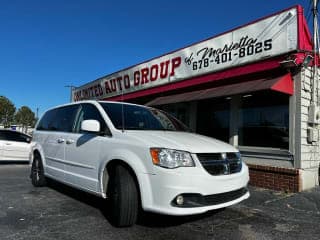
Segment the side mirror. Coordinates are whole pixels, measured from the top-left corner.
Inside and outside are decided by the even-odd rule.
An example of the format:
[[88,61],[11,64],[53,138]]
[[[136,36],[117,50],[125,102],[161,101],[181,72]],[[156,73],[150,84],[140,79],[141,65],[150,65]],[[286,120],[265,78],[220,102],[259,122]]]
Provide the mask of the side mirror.
[[84,120],[83,122],[82,120],[81,126],[81,130],[83,131],[96,133],[100,132],[100,123],[96,120]]

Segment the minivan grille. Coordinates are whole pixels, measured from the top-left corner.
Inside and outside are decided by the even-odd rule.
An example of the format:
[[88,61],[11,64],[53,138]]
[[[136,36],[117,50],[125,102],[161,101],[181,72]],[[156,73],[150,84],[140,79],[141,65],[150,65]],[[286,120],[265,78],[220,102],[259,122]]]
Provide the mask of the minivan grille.
[[237,173],[241,171],[242,166],[242,162],[239,153],[230,152],[228,153],[201,153],[197,154],[197,156],[202,165],[206,170],[209,174],[217,176],[218,175],[227,175]]

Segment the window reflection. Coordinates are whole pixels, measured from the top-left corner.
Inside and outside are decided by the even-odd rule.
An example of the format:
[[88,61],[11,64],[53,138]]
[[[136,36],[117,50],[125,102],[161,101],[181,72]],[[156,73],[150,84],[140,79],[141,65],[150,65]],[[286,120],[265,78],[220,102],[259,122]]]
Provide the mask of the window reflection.
[[257,93],[251,97],[243,98],[241,113],[242,121],[239,128],[239,145],[248,146],[282,148],[289,149],[289,96],[271,91],[267,92]]
[[226,99],[220,99],[212,99],[199,101],[198,105],[197,128],[197,132],[201,134],[216,138],[225,142],[229,142],[229,127],[230,119],[229,121],[230,115],[230,101]]

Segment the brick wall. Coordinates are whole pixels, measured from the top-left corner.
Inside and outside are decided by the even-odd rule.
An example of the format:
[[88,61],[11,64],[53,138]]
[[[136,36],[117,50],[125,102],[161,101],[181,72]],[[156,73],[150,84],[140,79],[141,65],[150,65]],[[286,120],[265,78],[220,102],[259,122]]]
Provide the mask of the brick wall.
[[300,178],[299,169],[292,169],[277,167],[265,166],[248,164],[250,177],[250,185],[269,189],[281,191],[293,192],[297,192],[301,191],[301,185]]

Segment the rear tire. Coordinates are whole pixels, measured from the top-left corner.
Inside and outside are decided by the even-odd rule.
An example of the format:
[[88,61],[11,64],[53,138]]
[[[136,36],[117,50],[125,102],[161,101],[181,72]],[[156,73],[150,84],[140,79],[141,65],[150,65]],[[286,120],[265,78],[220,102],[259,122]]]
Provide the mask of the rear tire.
[[139,204],[138,189],[136,184],[135,179],[128,169],[121,165],[116,165],[111,174],[108,189],[108,193],[110,200],[111,206],[111,220],[114,225],[118,227],[123,227],[130,226],[136,223],[138,215]]
[[46,178],[44,174],[44,170],[41,158],[39,154],[35,154],[34,157],[32,164],[31,171],[31,181],[34,187],[41,187],[46,186]]

